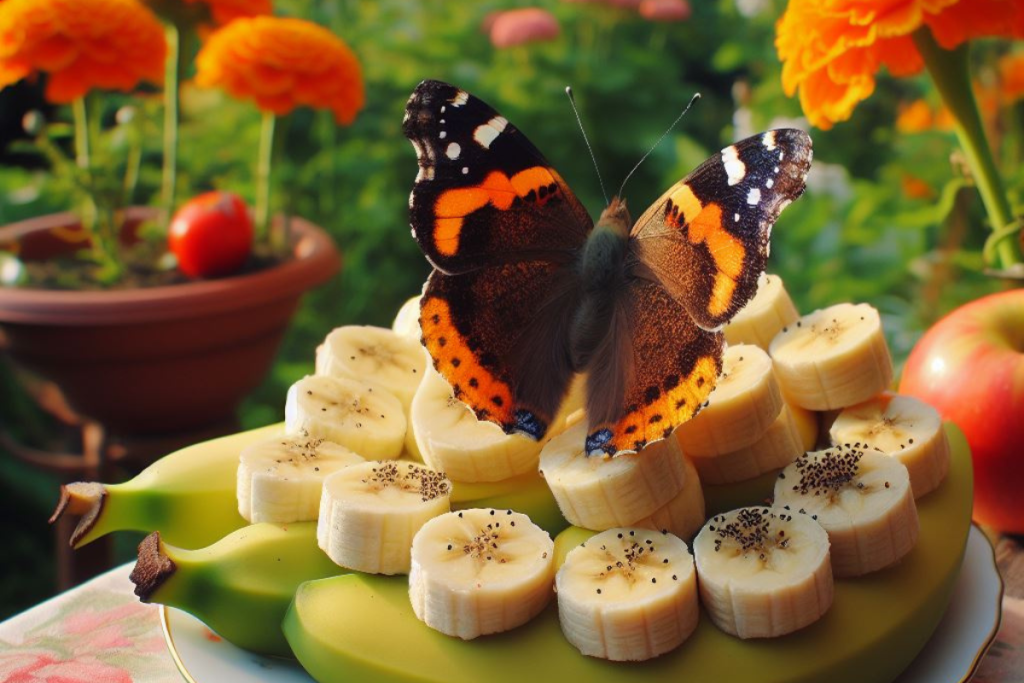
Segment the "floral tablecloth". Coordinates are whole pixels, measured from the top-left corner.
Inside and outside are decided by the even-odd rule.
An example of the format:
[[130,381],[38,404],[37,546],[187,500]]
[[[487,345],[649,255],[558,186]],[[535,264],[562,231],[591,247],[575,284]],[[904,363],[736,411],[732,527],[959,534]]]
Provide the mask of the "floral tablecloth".
[[[131,564],[118,567],[81,586],[58,596],[0,624],[0,683],[181,683],[182,679],[166,648],[160,626],[157,606],[141,604],[134,595],[128,576]],[[1002,624],[996,640],[971,683],[1024,683],[1024,556],[1019,545],[1000,543],[998,550],[1001,569],[1007,581]]]

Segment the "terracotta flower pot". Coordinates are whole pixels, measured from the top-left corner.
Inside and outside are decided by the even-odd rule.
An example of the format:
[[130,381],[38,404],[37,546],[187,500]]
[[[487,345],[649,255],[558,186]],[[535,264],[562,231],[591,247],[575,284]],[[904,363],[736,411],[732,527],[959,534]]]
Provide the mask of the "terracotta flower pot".
[[[295,258],[272,268],[227,278],[169,286],[113,291],[55,291],[0,287],[0,329],[6,338],[6,350],[18,364],[57,384],[73,408],[115,432],[128,435],[170,433],[201,428],[231,418],[242,398],[259,384],[266,373],[303,292],[328,280],[340,268],[340,257],[333,241],[322,229],[295,217],[292,221]],[[73,214],[56,214],[0,227],[0,244],[18,241],[24,258],[46,258],[68,250],[68,241],[54,237],[54,231],[74,230],[77,222]],[[151,209],[129,209],[128,217],[151,217]]]

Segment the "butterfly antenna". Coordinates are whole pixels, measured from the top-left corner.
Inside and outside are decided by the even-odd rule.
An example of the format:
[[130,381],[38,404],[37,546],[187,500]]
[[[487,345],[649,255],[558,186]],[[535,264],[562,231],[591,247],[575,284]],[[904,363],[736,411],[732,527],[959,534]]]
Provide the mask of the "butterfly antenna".
[[576,118],[580,130],[583,136],[584,140],[589,152],[598,178],[605,204],[609,203],[608,197],[594,153],[582,123],[580,115],[576,106],[574,96],[571,87],[567,86],[565,90]]
[[701,97],[700,92],[694,94],[689,102],[684,109],[642,158],[636,164],[623,181],[617,196],[621,197],[625,186],[628,181],[633,174],[653,151],[654,151],[666,136],[670,133],[689,110],[692,105]]

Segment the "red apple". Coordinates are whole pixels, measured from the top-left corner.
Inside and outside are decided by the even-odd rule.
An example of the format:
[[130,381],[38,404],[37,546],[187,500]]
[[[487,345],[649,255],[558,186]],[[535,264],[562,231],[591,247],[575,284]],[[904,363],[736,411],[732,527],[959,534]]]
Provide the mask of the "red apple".
[[913,349],[904,369],[899,391],[919,398],[933,405],[944,417],[959,426],[969,442],[974,466],[974,521],[1008,532],[1024,534],[1024,288],[981,298],[954,310],[928,330]]

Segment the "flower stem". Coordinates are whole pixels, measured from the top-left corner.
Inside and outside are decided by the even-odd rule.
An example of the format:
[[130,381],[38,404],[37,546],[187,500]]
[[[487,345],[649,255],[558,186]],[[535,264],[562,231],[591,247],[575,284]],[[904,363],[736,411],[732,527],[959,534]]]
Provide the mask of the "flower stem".
[[270,219],[270,204],[272,165],[276,116],[271,111],[264,111],[262,117],[262,122],[259,146],[256,185],[256,204],[255,209],[256,229],[259,239],[266,239],[268,235]]
[[165,64],[164,93],[163,161],[162,174],[162,224],[168,225],[175,205],[177,180],[176,176],[178,149],[178,131],[180,96],[179,89],[180,67],[180,33],[178,27],[169,21],[165,26],[165,35],[167,47],[167,54]]
[[76,163],[78,167],[88,172],[91,166],[90,140],[87,108],[84,95],[74,100],[72,104],[72,111],[74,123],[74,136]]
[[1021,255],[1015,240],[1007,238],[1016,232],[1006,230],[1015,221],[1004,187],[989,146],[973,92],[969,70],[969,44],[965,42],[953,50],[947,50],[938,45],[929,29],[923,26],[913,34],[914,41],[945,104],[953,116],[957,135],[971,169],[993,230],[999,238],[991,247],[999,268],[1006,270],[1021,262]]

